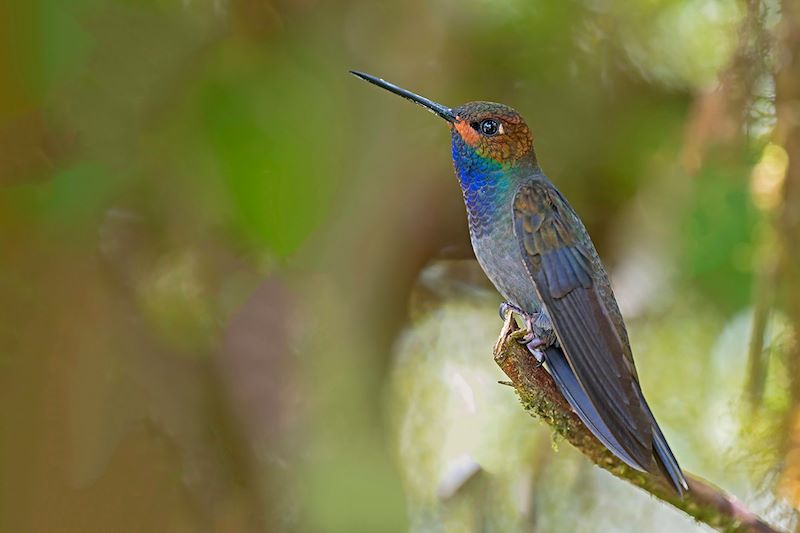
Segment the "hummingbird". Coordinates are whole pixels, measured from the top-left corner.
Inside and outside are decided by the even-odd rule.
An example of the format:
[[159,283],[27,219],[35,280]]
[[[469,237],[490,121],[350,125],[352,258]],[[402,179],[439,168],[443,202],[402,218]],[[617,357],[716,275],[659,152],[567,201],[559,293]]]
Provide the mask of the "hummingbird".
[[499,308],[502,318],[513,312],[523,320],[528,330],[521,341],[552,376],[557,387],[588,429],[618,458],[631,468],[664,478],[681,497],[688,489],[687,481],[651,411],[641,389],[625,324],[604,266],[579,215],[541,169],[533,145],[534,135],[518,112],[506,105],[478,100],[451,109],[372,75],[350,70],[353,75],[426,108],[447,122],[451,132],[452,158],[465,203],[472,246],[478,262],[505,301]]

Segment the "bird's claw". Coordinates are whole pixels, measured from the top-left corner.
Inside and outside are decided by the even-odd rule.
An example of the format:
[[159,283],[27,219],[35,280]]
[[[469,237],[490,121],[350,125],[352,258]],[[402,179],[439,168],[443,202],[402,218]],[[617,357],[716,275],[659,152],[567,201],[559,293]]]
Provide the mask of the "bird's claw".
[[540,349],[547,343],[539,338],[535,338],[527,343],[526,346],[531,354],[533,355],[537,362],[536,366],[533,368],[539,368],[543,365],[545,358],[544,354]]
[[[524,335],[517,339],[517,342],[521,344],[526,345],[537,340],[536,336],[531,330],[527,330]],[[520,331],[525,331],[524,329]]]
[[527,314],[523,314],[525,322],[526,328],[526,334],[518,341],[522,344],[528,345],[532,343],[538,343],[538,347],[544,346],[545,342],[538,338],[534,331],[534,327],[533,323],[535,318]]
[[[523,318],[527,329],[529,332],[533,332],[533,322],[535,318],[527,313],[519,307],[509,302],[502,302],[499,307],[499,314],[501,319],[505,321],[509,314],[513,315],[517,315]],[[530,341],[529,338],[526,342]]]
[[544,360],[544,354],[541,349],[547,345],[546,341],[536,335],[533,323],[536,317],[528,314],[518,307],[508,302],[503,302],[499,308],[499,314],[508,327],[513,319],[513,314],[517,314],[523,318],[525,323],[526,329],[522,329],[513,331],[504,327],[504,333],[498,341],[496,348],[502,345],[502,341],[507,337],[513,339],[520,344],[525,345],[537,362],[536,368],[542,367]]
[[499,314],[501,319],[505,320],[509,312],[514,314],[523,315],[525,314],[520,308],[508,302],[502,302],[499,307]]

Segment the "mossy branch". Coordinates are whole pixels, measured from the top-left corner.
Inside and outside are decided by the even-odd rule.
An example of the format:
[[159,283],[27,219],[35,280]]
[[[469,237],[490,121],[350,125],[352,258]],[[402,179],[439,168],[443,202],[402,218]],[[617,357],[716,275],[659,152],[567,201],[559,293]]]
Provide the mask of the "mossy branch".
[[558,390],[551,376],[545,369],[538,367],[535,359],[524,346],[520,345],[512,334],[518,327],[509,316],[504,325],[500,339],[494,349],[494,357],[496,362],[510,379],[525,409],[551,426],[560,435],[597,465],[607,470],[617,477],[637,486],[689,515],[698,521],[724,532],[772,533],[780,531],[772,527],[746,508],[743,504],[717,487],[695,476],[687,474],[690,490],[683,498],[679,498],[665,482],[658,478],[636,471],[620,461],[603,446],[585,427]]

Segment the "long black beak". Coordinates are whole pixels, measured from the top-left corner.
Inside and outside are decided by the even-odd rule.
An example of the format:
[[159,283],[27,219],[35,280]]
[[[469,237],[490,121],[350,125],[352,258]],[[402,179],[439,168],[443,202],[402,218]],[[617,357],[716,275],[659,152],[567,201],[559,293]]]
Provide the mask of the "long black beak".
[[447,107],[404,89],[377,77],[362,72],[350,70],[350,73],[362,79],[418,104],[426,108],[451,123],[456,122],[456,116],[452,110]]

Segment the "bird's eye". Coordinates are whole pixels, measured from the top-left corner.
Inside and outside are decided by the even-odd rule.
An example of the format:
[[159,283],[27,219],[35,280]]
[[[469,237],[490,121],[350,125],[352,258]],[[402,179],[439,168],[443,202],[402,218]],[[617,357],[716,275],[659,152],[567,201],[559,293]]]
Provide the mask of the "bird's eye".
[[496,120],[492,119],[487,119],[480,122],[479,129],[481,133],[487,136],[492,136],[498,133],[500,129],[500,125]]

